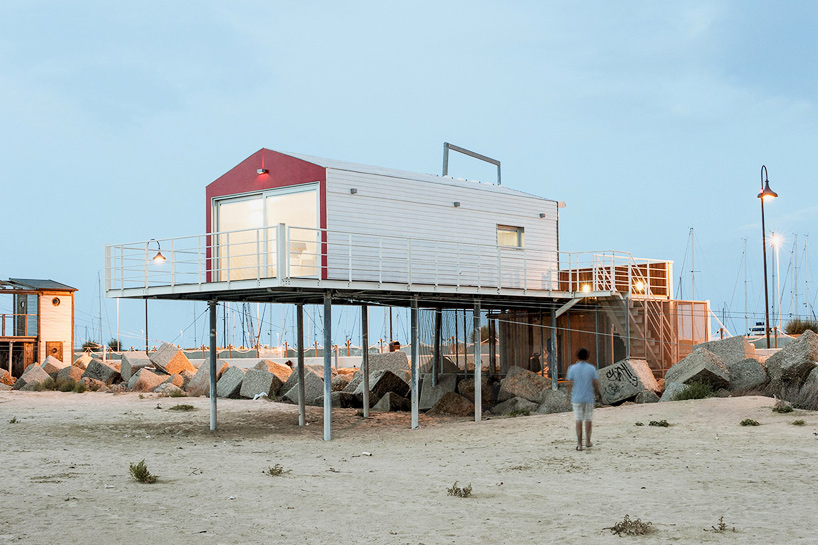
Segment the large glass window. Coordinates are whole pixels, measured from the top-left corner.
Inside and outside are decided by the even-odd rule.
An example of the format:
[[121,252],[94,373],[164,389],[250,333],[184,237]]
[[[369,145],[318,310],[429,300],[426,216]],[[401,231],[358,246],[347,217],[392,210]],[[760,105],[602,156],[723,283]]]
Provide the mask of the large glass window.
[[217,200],[216,220],[217,242],[216,253],[220,280],[237,280],[261,277],[273,277],[277,275],[276,251],[276,227],[283,222],[290,240],[288,250],[289,276],[312,276],[317,274],[318,252],[319,247],[318,198],[317,185],[276,189],[253,195]]

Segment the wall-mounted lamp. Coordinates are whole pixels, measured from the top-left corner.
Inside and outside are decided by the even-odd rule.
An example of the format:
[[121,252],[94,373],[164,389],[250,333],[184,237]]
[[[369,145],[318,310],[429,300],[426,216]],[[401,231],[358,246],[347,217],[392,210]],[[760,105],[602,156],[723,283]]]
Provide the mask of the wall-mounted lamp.
[[269,169],[263,168],[259,168],[258,167],[257,172],[258,175],[267,174],[269,173]]
[[545,218],[546,216],[546,214],[544,213],[540,213],[539,216],[541,218]]
[[159,264],[163,263],[166,259],[161,253],[161,247],[159,241],[155,239],[151,239],[148,243],[148,247],[150,244],[150,242],[156,242],[157,246],[157,253],[152,259],[154,262]]
[[358,193],[358,192],[357,188],[350,188],[350,194],[354,195]]
[[591,290],[591,286],[588,284],[584,284],[582,287],[582,292],[585,293],[589,293]]
[[641,292],[645,289],[645,285],[643,281],[639,280],[635,283],[635,287],[637,291]]
[[453,204],[454,207],[460,207],[461,203],[459,201],[455,201]]

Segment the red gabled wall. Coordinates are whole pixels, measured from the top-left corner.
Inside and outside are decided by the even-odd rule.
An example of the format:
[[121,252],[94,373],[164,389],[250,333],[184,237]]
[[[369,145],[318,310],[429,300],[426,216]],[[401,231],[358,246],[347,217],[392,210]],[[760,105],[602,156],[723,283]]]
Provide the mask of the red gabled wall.
[[[319,214],[320,229],[327,229],[326,200],[326,168],[297,158],[262,148],[221,176],[206,187],[206,232],[211,233],[214,227],[212,223],[213,198],[248,193],[282,187],[319,182],[320,216]],[[211,282],[211,237],[208,235],[207,252],[208,268],[206,281]],[[326,278],[326,253],[322,248],[322,278]],[[256,173],[259,168],[267,169],[269,173],[263,174]],[[326,232],[322,236],[323,247],[326,242]]]

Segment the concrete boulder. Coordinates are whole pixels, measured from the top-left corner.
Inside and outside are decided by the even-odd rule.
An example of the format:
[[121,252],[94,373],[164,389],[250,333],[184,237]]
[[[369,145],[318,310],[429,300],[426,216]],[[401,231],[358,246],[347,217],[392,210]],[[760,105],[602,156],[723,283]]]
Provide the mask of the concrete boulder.
[[57,373],[56,380],[58,386],[73,381],[75,384],[81,380],[83,372],[83,370],[78,367],[71,365],[62,369]]
[[665,382],[677,382],[687,384],[698,382],[709,384],[715,389],[728,387],[730,381],[729,372],[726,366],[718,356],[703,348],[695,350],[679,362],[674,365],[665,373]]
[[277,392],[273,392],[274,386],[274,381],[279,383],[275,385],[280,388],[280,382],[274,374],[264,369],[248,369],[245,374],[239,393],[240,397],[252,399],[256,396],[262,394],[268,397],[274,396]]
[[808,329],[796,339],[790,342],[778,352],[769,357],[766,362],[766,369],[771,383],[776,387],[789,386],[800,386],[811,372],[818,364],[818,335]]
[[556,390],[550,388],[542,391],[536,412],[540,414],[547,414],[567,412],[572,410],[571,404],[568,398],[566,390],[563,388]]
[[[324,375],[324,365],[319,365],[316,364],[312,365],[305,365],[306,369],[310,369],[323,379]],[[337,371],[334,367],[330,367],[330,376],[331,378],[337,375]]]
[[179,373],[169,376],[165,376],[165,383],[169,383],[175,385],[176,387],[181,389],[184,383],[184,378],[181,373]]
[[659,401],[660,397],[654,391],[650,390],[643,390],[637,394],[634,398],[634,402],[638,404],[655,403]]
[[160,385],[164,383],[167,377],[166,375],[159,375],[147,369],[143,368],[133,375],[129,381],[128,386],[132,391],[143,392],[150,392]]
[[377,412],[404,411],[411,411],[411,404],[410,400],[393,392],[386,392],[375,405],[373,405],[371,410]]
[[169,343],[163,342],[159,349],[149,357],[151,361],[157,369],[164,373],[171,375],[179,373],[185,370],[196,372],[196,368],[192,365],[182,350],[175,346]]
[[406,371],[410,371],[410,365],[409,360],[405,352],[399,351],[394,352],[388,352],[380,354],[369,354],[369,368],[370,374],[382,370],[388,370],[400,376],[400,372]]
[[123,381],[130,381],[130,378],[141,369],[146,367],[150,367],[153,365],[149,357],[143,352],[125,352],[122,357],[120,372]]
[[622,402],[633,398],[642,391],[647,390],[658,392],[659,386],[649,366],[646,361],[637,359],[626,359],[598,370],[598,379],[602,403],[608,405]]
[[363,375],[361,371],[356,371],[351,378],[348,384],[344,387],[343,392],[352,394],[358,386],[363,380]]
[[[187,384],[186,391],[190,396],[199,396],[204,395],[209,397],[210,389],[210,366],[208,360],[201,365]],[[217,360],[216,370],[217,368],[216,379],[217,381],[228,366],[228,364],[222,360]]]
[[287,365],[274,362],[270,360],[262,359],[254,368],[258,370],[263,370],[273,374],[275,378],[271,387],[271,395],[278,395],[284,385],[293,373],[293,369]]
[[755,347],[743,336],[734,336],[729,338],[701,343],[693,347],[694,350],[701,348],[705,349],[719,357],[726,366],[755,357]]
[[228,366],[219,379],[216,386],[217,397],[226,398],[238,398],[245,375],[245,370],[238,367]]
[[446,392],[426,414],[431,415],[460,416],[469,416],[474,414],[475,407],[469,400],[454,392]]
[[419,410],[427,410],[432,408],[441,399],[444,394],[451,392],[455,392],[457,384],[457,376],[454,374],[439,374],[436,384],[432,386],[432,378],[431,374],[426,374],[421,376],[420,392],[419,399]]
[[801,388],[809,388],[818,389],[818,367],[816,367],[808,374]]
[[90,362],[93,358],[87,353],[84,353],[75,359],[72,365],[78,367],[84,371],[87,367]]
[[340,375],[340,374],[332,379],[331,384],[331,391],[343,391],[350,382],[346,375]]
[[161,395],[170,396],[182,392],[182,389],[170,382],[165,382],[154,388],[153,392]]
[[[473,403],[475,400],[475,379],[472,377],[461,379],[457,386],[457,392],[468,399]],[[481,375],[481,394],[482,404],[484,407],[492,405],[494,401],[493,396],[493,390],[491,381],[487,375]]]
[[53,378],[55,378],[60,370],[70,366],[70,364],[65,363],[49,355],[46,358],[41,365],[41,368]]
[[[438,369],[439,374],[443,374],[450,373],[456,374],[461,371],[458,366],[450,359],[441,355],[441,365],[442,369]],[[433,364],[432,359],[430,359],[420,367],[419,372],[423,374],[427,373],[432,374]]]
[[498,404],[491,409],[491,413],[499,415],[508,415],[514,413],[518,414],[523,413],[531,413],[536,411],[538,407],[537,403],[528,400],[520,397],[514,397],[510,399]]
[[[297,385],[298,381],[297,363],[292,373],[289,376],[286,381],[281,387],[279,391],[279,395],[284,395]],[[305,366],[304,371],[304,375],[313,374],[323,382],[323,371],[320,367],[314,366]],[[317,370],[313,367],[316,367],[320,370]],[[321,389],[323,392],[323,385]]]
[[513,365],[509,369],[505,378],[500,381],[500,388],[497,400],[501,402],[508,400],[514,397],[520,397],[533,402],[537,402],[543,390],[551,387],[551,381],[535,373]]
[[88,378],[102,382],[107,385],[109,385],[120,380],[121,376],[119,369],[116,368],[113,362],[103,362],[97,359],[92,359],[89,363],[83,374],[83,378]]
[[[370,391],[369,400],[371,404],[376,404],[380,399],[384,395],[388,392],[393,392],[405,398],[409,393],[411,387],[400,377],[390,370],[379,370],[370,374],[369,383]],[[353,393],[362,403],[364,383],[362,381]]]
[[763,386],[767,383],[768,379],[767,373],[763,365],[753,358],[747,359],[732,363],[727,365],[730,380],[729,391],[747,391],[757,389]]
[[676,401],[676,397],[687,389],[687,385],[679,382],[671,382],[665,381],[665,389],[660,398],[659,402]]
[[15,382],[14,378],[8,371],[4,369],[0,369],[0,384],[9,386],[13,386]]
[[47,380],[51,378],[49,374],[44,371],[39,365],[30,365],[25,371],[21,377],[17,379],[13,386],[14,390],[19,390],[30,391],[36,389]]
[[95,391],[103,393],[109,391],[108,385],[103,381],[84,376],[83,377],[80,382],[83,383],[87,389],[91,391]]
[[[305,404],[314,404],[315,400],[320,397],[323,402],[324,382],[316,373],[305,370],[304,377]],[[296,379],[292,387],[283,394],[283,399],[292,403],[298,403],[298,384]],[[292,374],[297,376],[297,373]]]

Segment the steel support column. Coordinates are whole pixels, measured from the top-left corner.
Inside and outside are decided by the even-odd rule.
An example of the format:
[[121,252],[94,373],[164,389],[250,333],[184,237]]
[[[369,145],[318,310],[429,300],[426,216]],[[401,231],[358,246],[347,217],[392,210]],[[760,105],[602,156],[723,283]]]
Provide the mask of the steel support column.
[[217,397],[216,384],[217,348],[216,344],[217,326],[217,320],[216,316],[217,304],[215,300],[208,301],[210,329],[209,377],[210,415],[210,430],[214,432],[217,428]]
[[324,296],[323,304],[324,308],[324,393],[324,440],[328,442],[331,438],[331,390],[332,344],[331,317],[331,296],[328,291]]
[[303,426],[306,424],[305,391],[305,378],[304,374],[305,370],[304,343],[303,312],[303,304],[299,302],[296,306],[297,338],[297,365],[296,370],[297,374],[299,426]]
[[441,354],[442,315],[442,309],[435,309],[434,321],[433,359],[432,357],[432,385],[436,387],[442,361]]
[[369,355],[368,351],[369,347],[368,318],[368,305],[361,305],[362,349],[362,366],[361,370],[363,377],[363,414],[364,418],[368,418],[370,405],[369,398]]
[[476,300],[474,304],[473,319],[474,341],[474,385],[475,407],[475,422],[479,422],[482,417],[482,371],[481,348],[481,333],[480,329],[481,315],[481,308],[480,301]]
[[557,344],[557,323],[556,310],[551,310],[551,346],[549,352],[549,364],[552,381],[552,389],[556,391],[558,388],[558,376],[559,362]]
[[411,304],[411,429],[418,429],[418,412],[419,406],[418,383],[418,367],[419,350],[418,327],[418,300],[417,296],[413,296]]

